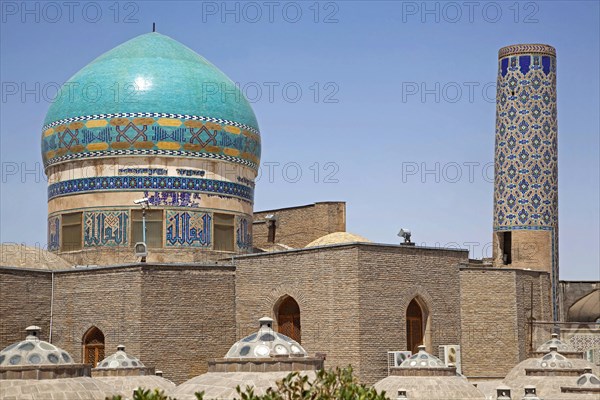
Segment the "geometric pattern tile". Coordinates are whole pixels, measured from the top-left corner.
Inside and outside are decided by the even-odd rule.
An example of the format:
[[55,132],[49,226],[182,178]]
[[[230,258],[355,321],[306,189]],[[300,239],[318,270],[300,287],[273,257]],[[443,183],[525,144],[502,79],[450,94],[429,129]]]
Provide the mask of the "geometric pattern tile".
[[252,202],[254,189],[250,187],[236,183],[210,179],[172,176],[99,176],[95,177],[83,178],[61,181],[48,186],[48,200],[61,196],[98,191],[117,191],[121,190],[128,191],[172,191],[182,190],[212,194],[227,197],[233,197]]
[[557,109],[556,104],[556,60],[554,51],[550,46],[536,45],[506,47],[500,55],[498,72],[496,106],[497,104],[495,158],[494,215],[494,229],[525,227],[556,227],[558,220]]
[[[123,150],[109,150],[101,152],[80,153],[68,154],[61,156],[57,156],[44,162],[44,167],[46,168],[55,164],[59,164],[73,160],[85,159],[87,160],[101,158],[127,156],[145,156],[149,155],[153,156],[178,157],[190,157],[190,153],[185,151],[175,150],[152,150],[150,151],[142,149],[127,149]],[[228,161],[250,167],[254,170],[258,170],[258,164],[241,158],[222,154],[208,153],[193,153],[193,158]]]
[[259,132],[254,128],[233,121],[192,115],[157,113],[121,113],[117,114],[104,114],[76,117],[55,122],[44,126],[42,138],[42,153],[45,166],[78,159],[106,157],[122,155],[169,156],[222,159],[246,165],[256,169],[259,161],[261,148]]

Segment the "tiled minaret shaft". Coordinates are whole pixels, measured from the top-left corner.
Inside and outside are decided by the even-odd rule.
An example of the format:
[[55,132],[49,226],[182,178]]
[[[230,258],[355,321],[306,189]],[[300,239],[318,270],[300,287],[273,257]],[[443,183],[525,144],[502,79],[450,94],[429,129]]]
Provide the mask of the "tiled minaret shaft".
[[494,264],[499,267],[542,270],[548,271],[552,278],[552,296],[554,308],[554,319],[558,318],[557,300],[558,268],[558,181],[556,63],[556,52],[553,47],[541,44],[520,44],[500,48],[498,59],[496,132],[495,141],[494,220]]

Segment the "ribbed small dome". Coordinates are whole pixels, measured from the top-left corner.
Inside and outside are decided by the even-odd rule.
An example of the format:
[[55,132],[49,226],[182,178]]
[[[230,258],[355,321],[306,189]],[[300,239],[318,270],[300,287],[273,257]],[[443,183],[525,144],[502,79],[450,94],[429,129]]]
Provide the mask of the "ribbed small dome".
[[562,355],[557,352],[555,347],[552,347],[550,352],[542,357],[539,363],[539,367],[544,368],[571,368],[574,366],[569,359]]
[[584,373],[577,380],[576,385],[582,387],[600,387],[600,379],[597,375],[593,374],[591,369],[586,369]]
[[[513,393],[523,393],[524,388],[530,385],[534,385],[537,390],[537,394],[540,398],[547,399],[564,399],[573,398],[561,391],[561,387],[569,387],[576,386],[577,376],[573,375],[579,371],[589,369],[591,373],[597,373],[598,368],[588,361],[577,358],[566,358],[561,354],[556,352],[556,348],[552,346],[552,350],[547,354],[540,358],[530,358],[521,362],[511,369],[502,382],[511,388]],[[529,371],[536,371],[534,375],[530,374]]]
[[400,368],[446,368],[446,365],[438,358],[426,352],[425,346],[418,346],[418,352],[401,363]]
[[282,334],[274,332],[272,328],[273,320],[267,317],[259,319],[260,326],[259,331],[244,338],[234,344],[224,358],[268,358],[274,355],[290,355],[296,357],[306,357],[308,354],[299,343]]
[[98,363],[97,369],[117,369],[140,368],[145,368],[145,365],[138,359],[132,356],[128,355],[125,351],[125,346],[119,345],[117,348],[117,352],[107,357]]
[[563,341],[558,338],[558,334],[553,333],[551,339],[547,341],[541,345],[535,350],[538,352],[543,352],[545,353],[550,351],[552,347],[556,347],[558,352],[575,352],[576,350],[569,344]]
[[70,365],[74,364],[72,357],[65,351],[45,341],[39,339],[40,328],[36,326],[30,326],[25,330],[29,333],[25,340],[8,346],[0,352],[0,367],[13,366],[27,366],[50,365]]

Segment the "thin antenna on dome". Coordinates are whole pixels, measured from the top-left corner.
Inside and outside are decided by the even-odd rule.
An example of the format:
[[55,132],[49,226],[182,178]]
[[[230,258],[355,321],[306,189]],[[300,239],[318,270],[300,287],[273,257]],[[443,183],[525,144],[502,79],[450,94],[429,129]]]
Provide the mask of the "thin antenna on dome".
[[157,23],[153,22],[152,32],[156,32],[156,24]]

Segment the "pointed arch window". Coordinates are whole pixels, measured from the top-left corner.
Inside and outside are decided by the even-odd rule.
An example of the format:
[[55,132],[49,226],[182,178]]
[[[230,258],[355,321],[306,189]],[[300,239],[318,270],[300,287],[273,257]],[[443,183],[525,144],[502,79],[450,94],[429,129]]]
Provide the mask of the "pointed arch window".
[[95,368],[99,362],[105,358],[105,339],[104,335],[101,330],[94,326],[93,326],[84,334],[83,339],[83,363],[90,364]]
[[287,296],[279,303],[276,314],[277,318],[278,332],[283,334],[300,343],[301,343],[301,326],[300,309],[298,304],[291,296]]
[[423,311],[417,301],[414,298],[409,304],[406,313],[406,327],[407,349],[414,354],[418,352],[418,346],[423,345],[424,333],[424,324]]

